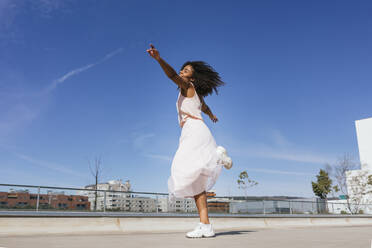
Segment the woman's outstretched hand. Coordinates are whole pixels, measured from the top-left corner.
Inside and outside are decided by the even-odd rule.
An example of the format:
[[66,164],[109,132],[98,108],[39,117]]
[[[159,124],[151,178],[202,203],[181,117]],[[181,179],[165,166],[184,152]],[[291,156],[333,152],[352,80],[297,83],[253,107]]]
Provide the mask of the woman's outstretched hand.
[[215,115],[211,115],[213,116],[210,116],[210,118],[215,124],[218,120],[218,119]]
[[146,50],[149,54],[152,57],[156,60],[160,60],[160,55],[158,51],[153,45],[154,44],[150,44],[150,46],[151,48]]

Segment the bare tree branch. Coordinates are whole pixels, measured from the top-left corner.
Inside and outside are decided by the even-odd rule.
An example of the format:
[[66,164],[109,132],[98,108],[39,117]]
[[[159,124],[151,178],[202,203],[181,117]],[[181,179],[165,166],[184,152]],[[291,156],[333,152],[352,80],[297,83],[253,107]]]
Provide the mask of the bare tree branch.
[[94,178],[95,182],[95,188],[94,186],[95,191],[94,208],[95,212],[97,209],[97,202],[98,194],[97,190],[99,181],[101,176],[102,170],[101,163],[102,165],[102,160],[100,156],[96,156],[93,162],[94,163],[92,166],[92,162],[89,160],[88,159],[89,168],[91,173]]
[[[364,198],[363,196],[367,188],[368,184],[367,173],[360,171],[354,171],[360,168],[360,165],[355,159],[352,155],[346,153],[341,157],[338,160],[333,166],[329,165],[325,167],[330,171],[332,176],[337,184],[333,187],[336,192],[339,191],[346,196],[346,201],[347,207],[350,213],[354,214],[359,212],[362,203]],[[353,175],[353,173],[358,175]]]

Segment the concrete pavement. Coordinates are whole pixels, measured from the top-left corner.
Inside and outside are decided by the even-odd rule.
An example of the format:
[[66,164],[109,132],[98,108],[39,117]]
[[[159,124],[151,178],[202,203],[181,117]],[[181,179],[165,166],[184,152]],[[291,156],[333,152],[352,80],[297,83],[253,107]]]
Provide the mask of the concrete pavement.
[[[79,233],[82,234],[95,234],[99,235],[103,233],[118,234],[139,233],[184,232],[193,228],[199,222],[199,218],[195,216],[184,217],[178,216],[169,217],[163,216],[139,216],[121,217],[98,217],[100,216],[93,217],[89,216],[81,217],[51,217],[47,216],[39,217],[23,217],[19,216],[5,217],[0,217],[0,236],[19,235],[62,234],[66,235]],[[315,228],[325,226],[372,226],[372,217],[367,215],[365,216],[334,216],[330,215],[326,216],[276,216],[268,215],[266,216],[224,217],[210,216],[210,220],[214,227],[219,230],[228,229],[235,229],[276,228],[311,227]]]
[[263,248],[292,248],[290,247],[300,248],[370,248],[372,236],[372,225],[370,226],[360,226],[308,227],[264,228],[215,229],[216,237],[212,238],[196,239],[189,239],[185,238],[185,232],[165,232],[153,233],[109,234],[90,235],[84,234],[74,234],[15,236],[4,236],[0,237],[0,247],[15,248],[63,248],[67,247],[72,248],[81,248],[85,247],[94,248],[108,247],[145,248],[149,247],[154,248],[178,248],[189,247],[238,248],[246,247]]

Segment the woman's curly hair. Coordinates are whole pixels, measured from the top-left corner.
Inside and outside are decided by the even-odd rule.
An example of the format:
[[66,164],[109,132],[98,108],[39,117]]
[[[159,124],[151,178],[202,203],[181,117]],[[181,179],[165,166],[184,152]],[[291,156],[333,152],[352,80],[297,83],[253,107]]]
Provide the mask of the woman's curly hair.
[[204,97],[213,93],[214,90],[216,94],[218,94],[218,90],[217,88],[225,84],[220,78],[219,74],[213,69],[210,65],[203,61],[188,61],[183,64],[181,71],[185,66],[189,65],[192,66],[193,70],[193,75],[194,81],[193,83],[196,91],[200,96]]

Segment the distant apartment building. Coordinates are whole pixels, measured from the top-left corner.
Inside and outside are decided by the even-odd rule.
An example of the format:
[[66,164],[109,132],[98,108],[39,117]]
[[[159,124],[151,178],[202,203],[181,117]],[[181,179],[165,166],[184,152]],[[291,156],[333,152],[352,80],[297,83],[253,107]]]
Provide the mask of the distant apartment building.
[[[124,183],[120,180],[112,180],[105,183],[101,183],[97,184],[97,190],[105,190],[103,191],[97,191],[97,206],[96,210],[101,211],[105,209],[113,211],[119,211],[142,212],[157,212],[157,206],[156,199],[149,197],[143,197],[131,194],[131,185],[129,179]],[[95,190],[96,186],[94,185],[88,185],[84,188],[92,191],[82,191],[78,193],[82,194],[87,196],[91,205],[91,210],[95,210],[96,194]]]
[[[39,194],[39,209],[53,209],[76,210],[90,210],[90,204],[88,200],[88,197],[79,195],[64,195],[64,192],[58,192],[48,191],[48,194]],[[23,209],[32,208],[36,208],[37,204],[38,196],[37,194],[29,193],[28,190],[23,190],[17,191],[11,190],[8,192],[0,192],[0,208],[12,209],[15,208]]]
[[[197,212],[197,208],[195,204],[195,200],[191,198],[176,198],[173,202],[169,203],[168,201],[168,206],[167,212],[183,212],[188,213]],[[167,199],[165,200],[169,201]]]
[[[97,211],[107,210],[114,211],[145,212],[181,212],[190,213],[197,212],[197,207],[193,198],[177,198],[170,203],[168,197],[160,196],[152,196],[150,197],[135,195],[131,191],[131,185],[128,179],[124,184],[122,180],[112,180],[105,183],[101,183],[97,184],[97,190],[105,190],[103,191],[97,191]],[[79,194],[87,196],[90,203],[91,210],[94,210],[96,194],[95,190],[96,186],[94,185],[87,185],[84,189],[90,189],[90,191],[80,191]],[[224,202],[216,201],[210,201],[210,199],[208,201],[208,208],[212,209],[217,212],[228,211],[229,205]],[[215,192],[207,192],[207,197],[212,198],[215,196]]]
[[[91,210],[103,210],[105,205],[107,209],[118,209],[122,206],[126,199],[131,197],[131,193],[129,193],[131,186],[129,180],[124,183],[120,180],[112,180],[105,183],[100,183],[96,185],[88,185],[83,188],[91,190],[89,191],[80,191],[79,194],[87,196],[91,206]],[[100,190],[113,191],[117,191],[113,192],[93,191],[90,191],[95,189]],[[97,200],[97,206],[95,209],[95,203]]]
[[169,212],[169,208],[168,197],[162,197],[158,198],[157,202],[157,206],[158,212]]
[[[166,212],[179,212],[192,213],[197,212],[197,209],[194,198],[175,198],[175,200],[171,202],[168,202],[167,199],[162,200],[163,204],[161,205],[165,207],[165,202],[169,203],[168,204],[167,208],[168,207]],[[220,212],[219,209],[221,208],[225,209],[225,206],[221,207],[219,202],[218,202],[214,199],[213,199],[216,195],[214,191],[213,191],[205,193],[207,194],[207,204],[208,210],[215,212]],[[223,206],[226,203],[222,203]]]

